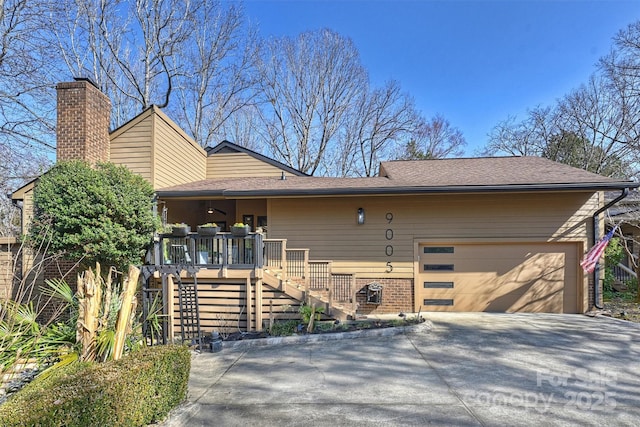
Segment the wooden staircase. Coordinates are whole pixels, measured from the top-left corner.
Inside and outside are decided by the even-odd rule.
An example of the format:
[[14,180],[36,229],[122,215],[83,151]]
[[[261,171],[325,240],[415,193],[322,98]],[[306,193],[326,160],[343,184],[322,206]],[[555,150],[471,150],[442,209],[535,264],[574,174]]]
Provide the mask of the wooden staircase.
[[285,239],[264,239],[265,250],[263,276],[263,283],[286,294],[299,301],[318,307],[324,307],[324,312],[327,316],[344,321],[355,318],[357,307],[355,291],[355,277],[351,274],[335,274],[331,272],[332,261],[317,261],[309,260],[309,249],[287,249]]

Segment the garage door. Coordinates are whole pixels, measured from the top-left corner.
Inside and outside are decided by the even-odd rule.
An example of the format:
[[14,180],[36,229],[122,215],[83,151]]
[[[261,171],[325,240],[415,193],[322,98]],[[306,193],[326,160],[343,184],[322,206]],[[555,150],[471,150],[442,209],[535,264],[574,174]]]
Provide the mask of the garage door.
[[511,244],[491,244],[420,245],[420,270],[416,300],[426,311],[466,311],[576,313],[578,298],[577,291],[577,245],[569,243]]

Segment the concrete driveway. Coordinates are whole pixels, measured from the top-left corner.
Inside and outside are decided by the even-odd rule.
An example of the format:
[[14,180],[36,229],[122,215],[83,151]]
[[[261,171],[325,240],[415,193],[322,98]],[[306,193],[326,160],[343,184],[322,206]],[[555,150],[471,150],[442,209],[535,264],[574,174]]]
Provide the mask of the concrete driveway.
[[592,318],[580,315],[456,313],[437,314],[427,313],[427,324],[401,335],[352,339],[207,353],[194,356],[188,403],[170,416],[164,426],[318,426],[388,426],[403,425],[492,426],[566,425],[640,426],[640,325],[604,318]]

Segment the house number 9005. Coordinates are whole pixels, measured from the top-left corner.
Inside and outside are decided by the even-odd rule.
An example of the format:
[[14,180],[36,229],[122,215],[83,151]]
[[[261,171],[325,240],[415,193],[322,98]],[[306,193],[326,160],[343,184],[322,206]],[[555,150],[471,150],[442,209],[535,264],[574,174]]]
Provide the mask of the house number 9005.
[[[394,247],[390,244],[385,245],[385,256],[390,257],[393,255]],[[391,241],[393,239],[394,235],[393,229],[387,228],[385,232],[385,237],[387,241]],[[391,260],[388,260],[386,264],[386,272],[393,272],[393,266]],[[391,224],[393,220],[393,213],[387,212],[385,216],[388,224]]]

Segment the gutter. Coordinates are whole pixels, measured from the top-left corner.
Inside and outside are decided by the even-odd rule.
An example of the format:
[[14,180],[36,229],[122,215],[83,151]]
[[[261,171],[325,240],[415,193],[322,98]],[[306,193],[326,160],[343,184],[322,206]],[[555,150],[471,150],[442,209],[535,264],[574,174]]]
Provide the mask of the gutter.
[[484,185],[472,186],[468,185],[452,186],[396,186],[372,187],[312,188],[280,188],[245,190],[226,189],[206,190],[156,190],[159,197],[191,197],[220,196],[228,198],[285,197],[334,196],[388,195],[462,193],[525,192],[531,191],[535,192],[558,191],[592,191],[635,188],[639,186],[636,182],[619,182],[617,183],[571,183],[549,184]]
[[[629,192],[629,188],[623,188],[621,194],[616,198],[601,208],[596,211],[592,216],[593,226],[593,246],[595,246],[599,240],[599,236],[600,232],[599,227],[599,214],[605,211],[618,202],[627,197]],[[605,307],[599,304],[599,299],[600,263],[598,262],[595,267],[594,272],[594,306],[598,309],[602,309]]]

